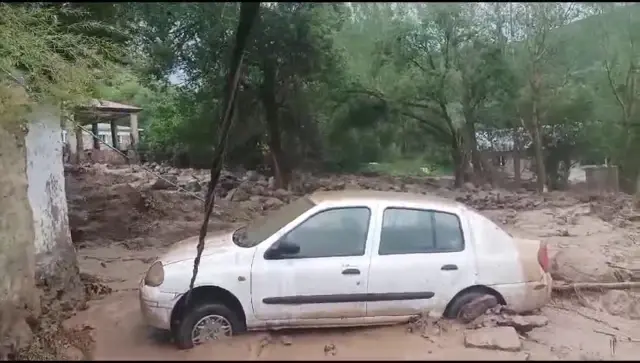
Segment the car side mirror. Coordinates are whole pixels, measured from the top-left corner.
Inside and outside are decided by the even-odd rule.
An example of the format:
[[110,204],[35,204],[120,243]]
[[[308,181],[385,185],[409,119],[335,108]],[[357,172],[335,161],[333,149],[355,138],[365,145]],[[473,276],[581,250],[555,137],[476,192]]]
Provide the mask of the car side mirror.
[[280,241],[278,248],[279,253],[286,254],[295,254],[299,252],[300,250],[300,246],[294,242],[290,241],[286,239],[284,239]]
[[265,254],[265,258],[270,259],[275,259],[281,256],[286,255],[296,254],[301,250],[299,245],[284,238],[275,243],[267,250]]

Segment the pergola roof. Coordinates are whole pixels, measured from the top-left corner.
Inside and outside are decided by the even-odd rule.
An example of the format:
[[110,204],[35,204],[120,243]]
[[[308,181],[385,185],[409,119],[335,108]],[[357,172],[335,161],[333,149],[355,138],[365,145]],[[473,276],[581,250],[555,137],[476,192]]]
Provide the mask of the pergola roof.
[[141,108],[105,100],[92,99],[86,106],[80,106],[76,107],[75,116],[76,114],[76,121],[84,124],[98,122],[118,121],[124,117],[132,114],[136,114],[143,110]]

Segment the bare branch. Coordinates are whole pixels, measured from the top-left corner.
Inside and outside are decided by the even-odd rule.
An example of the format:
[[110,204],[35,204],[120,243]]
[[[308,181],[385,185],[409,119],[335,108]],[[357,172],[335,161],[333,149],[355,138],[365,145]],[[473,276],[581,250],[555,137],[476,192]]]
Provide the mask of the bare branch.
[[615,86],[615,84],[612,75],[612,71],[609,63],[605,58],[604,63],[604,65],[607,75],[608,82],[614,95],[624,114],[626,114],[626,107],[619,94]]

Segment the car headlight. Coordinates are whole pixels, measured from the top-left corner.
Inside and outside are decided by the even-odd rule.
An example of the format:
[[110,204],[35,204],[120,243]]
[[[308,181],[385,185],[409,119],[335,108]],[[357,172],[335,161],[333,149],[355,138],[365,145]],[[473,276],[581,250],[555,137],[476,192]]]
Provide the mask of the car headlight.
[[151,266],[147,272],[145,279],[145,285],[154,287],[158,286],[162,284],[164,280],[164,269],[161,261],[155,261]]

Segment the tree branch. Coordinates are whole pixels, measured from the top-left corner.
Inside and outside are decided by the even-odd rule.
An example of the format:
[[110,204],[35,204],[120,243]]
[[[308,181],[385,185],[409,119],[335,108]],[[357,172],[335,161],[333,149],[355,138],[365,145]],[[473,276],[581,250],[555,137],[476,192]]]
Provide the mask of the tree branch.
[[605,58],[604,63],[604,65],[607,75],[608,82],[614,95],[624,114],[626,115],[626,106],[622,100],[615,86],[612,76],[612,71],[608,61]]

